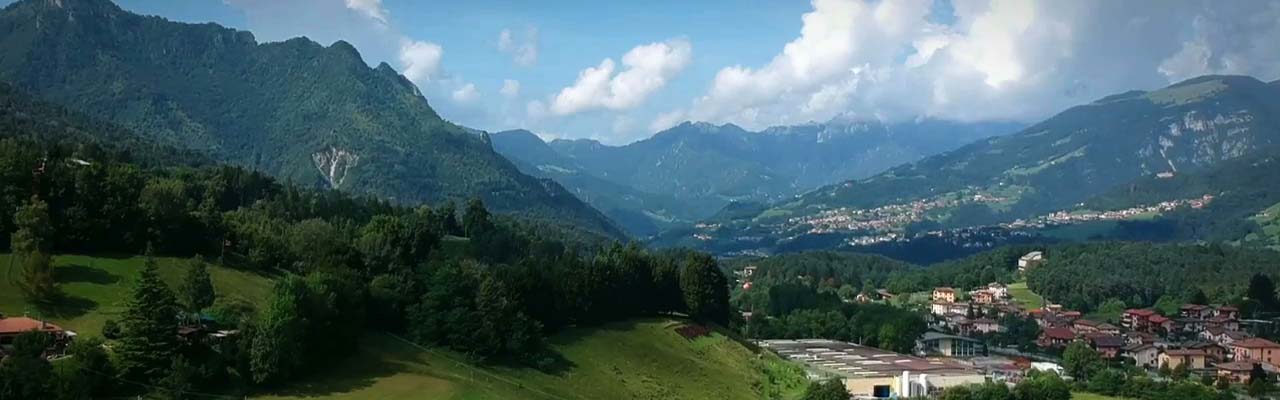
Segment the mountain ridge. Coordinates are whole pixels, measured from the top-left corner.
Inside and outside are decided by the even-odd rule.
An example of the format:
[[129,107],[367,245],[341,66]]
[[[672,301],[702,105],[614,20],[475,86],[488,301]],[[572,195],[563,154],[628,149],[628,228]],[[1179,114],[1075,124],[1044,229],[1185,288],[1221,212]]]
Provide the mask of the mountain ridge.
[[210,23],[192,24],[133,14],[106,0],[23,0],[0,11],[0,31],[11,32],[0,40],[0,78],[49,100],[122,125],[165,142],[210,153],[217,159],[265,171],[280,178],[306,184],[374,194],[399,203],[433,203],[479,197],[496,211],[524,213],[547,221],[569,221],[619,239],[623,235],[608,219],[553,182],[527,176],[491,148],[489,143],[439,116],[416,86],[384,62],[371,69],[354,47],[342,40],[325,47],[305,37],[259,44],[252,34]]

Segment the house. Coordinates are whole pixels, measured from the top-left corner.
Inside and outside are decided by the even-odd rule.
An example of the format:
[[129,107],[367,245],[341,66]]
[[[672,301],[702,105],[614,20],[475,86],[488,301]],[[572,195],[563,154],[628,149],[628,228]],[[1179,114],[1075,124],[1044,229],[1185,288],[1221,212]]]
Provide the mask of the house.
[[974,320],[973,321],[973,331],[985,334],[1004,332],[1004,327],[995,320],[988,318],[979,318]]
[[1121,322],[1121,326],[1132,331],[1140,331],[1149,332],[1151,323],[1150,318],[1158,314],[1153,310],[1147,309],[1127,309],[1122,315]]
[[1072,328],[1077,334],[1084,335],[1098,333],[1100,323],[1095,321],[1084,319],[1080,319],[1072,322]]
[[1042,329],[1040,336],[1036,343],[1041,347],[1064,347],[1075,339],[1075,334],[1070,328],[1060,327],[1050,327]]
[[1227,346],[1236,341],[1250,337],[1246,332],[1230,330],[1218,327],[1210,327],[1200,332],[1199,337],[1204,340],[1213,342],[1223,346]]
[[1118,357],[1125,344],[1124,338],[1116,335],[1098,334],[1093,334],[1086,337],[1091,347],[1099,353],[1104,359],[1113,359]]
[[946,302],[948,303],[955,302],[956,298],[955,289],[948,287],[940,287],[934,289],[932,293],[932,300],[936,302]]
[[1103,322],[1097,326],[1098,332],[1111,335],[1115,335],[1119,336],[1122,333],[1119,327],[1109,323]]
[[1153,344],[1156,340],[1157,337],[1153,334],[1146,332],[1138,332],[1130,331],[1123,334],[1126,340],[1126,342],[1132,345],[1145,344]]
[[1236,331],[1240,329],[1239,321],[1227,315],[1217,315],[1205,320],[1204,325],[1207,328],[1222,328],[1231,331]]
[[1252,371],[1255,365],[1259,365],[1269,374],[1274,374],[1280,371],[1277,367],[1269,364],[1260,363],[1235,361],[1237,362],[1233,362],[1219,363],[1214,365],[1219,379],[1224,379],[1229,382],[1243,384],[1248,383]]
[[1171,369],[1177,368],[1181,365],[1186,364],[1188,369],[1203,369],[1207,367],[1208,357],[1205,351],[1200,349],[1167,349],[1159,355],[1159,365],[1166,366]]
[[1216,309],[1213,316],[1225,316],[1232,319],[1239,320],[1239,311],[1237,307],[1231,306],[1221,306]]
[[996,299],[1005,299],[1010,297],[1007,286],[998,282],[993,282],[987,285],[987,291],[992,293]]
[[1261,338],[1246,338],[1231,343],[1230,346],[1234,361],[1243,361],[1260,362],[1275,365],[1280,365],[1280,344]]
[[1129,358],[1134,360],[1137,366],[1150,369],[1158,368],[1159,364],[1159,360],[1160,350],[1151,344],[1130,344],[1124,348],[1124,357]]
[[1213,315],[1214,310],[1209,306],[1193,304],[1186,304],[1181,306],[1179,315],[1184,318],[1206,319]]
[[877,289],[876,292],[882,300],[888,301],[895,297],[895,295],[887,290],[885,289]]
[[68,336],[68,332],[57,325],[49,323],[45,321],[24,317],[12,317],[0,319],[0,345],[11,345],[16,337],[22,334],[32,331],[36,331],[46,333],[52,335],[56,341],[65,340]]
[[1043,252],[1039,251],[1033,251],[1019,258],[1018,263],[1018,272],[1023,273],[1029,269],[1034,268],[1042,264],[1045,260]]
[[1148,318],[1148,329],[1153,331],[1162,332],[1174,332],[1177,326],[1174,320],[1155,313]]
[[981,304],[992,304],[996,299],[995,295],[991,292],[987,290],[979,290],[972,293],[972,298],[974,303]]

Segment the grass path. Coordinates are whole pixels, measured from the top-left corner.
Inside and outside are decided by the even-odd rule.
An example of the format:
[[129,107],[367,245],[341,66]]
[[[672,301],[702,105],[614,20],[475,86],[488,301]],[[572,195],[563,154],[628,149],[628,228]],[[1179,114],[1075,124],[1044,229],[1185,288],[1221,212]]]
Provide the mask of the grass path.
[[1042,307],[1044,304],[1044,298],[1029,289],[1025,281],[1019,281],[1008,285],[1009,294],[1017,304],[1028,310]]

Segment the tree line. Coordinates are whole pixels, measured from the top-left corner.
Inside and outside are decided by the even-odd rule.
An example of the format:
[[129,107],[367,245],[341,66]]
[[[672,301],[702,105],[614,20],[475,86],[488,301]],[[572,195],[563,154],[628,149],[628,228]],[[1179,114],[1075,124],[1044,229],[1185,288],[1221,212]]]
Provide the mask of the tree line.
[[[306,189],[237,167],[209,165],[156,167],[132,163],[123,153],[91,142],[36,140],[32,136],[4,135],[0,143],[0,207],[16,211],[0,223],[2,242],[24,265],[20,285],[31,303],[51,305],[61,301],[51,255],[63,253],[143,253],[187,257],[199,255],[224,265],[277,276],[268,303],[260,307],[222,299],[213,293],[204,259],[195,258],[179,291],[162,283],[156,263],[148,261],[120,318],[109,322],[103,332],[113,349],[107,363],[86,368],[83,373],[107,379],[61,398],[90,398],[147,391],[181,397],[185,393],[204,390],[243,392],[284,384],[337,361],[356,349],[366,329],[400,332],[421,343],[448,347],[482,361],[549,367],[557,361],[543,339],[563,328],[658,314],[681,314],[705,323],[729,324],[728,283],[714,257],[688,251],[648,252],[633,244],[597,247],[577,238],[561,238],[540,226],[491,214],[479,200],[469,200],[461,210],[455,205],[409,207],[330,190]],[[176,333],[184,318],[207,316],[239,334],[214,342],[180,340]],[[20,379],[41,394],[68,381],[53,373]],[[43,371],[11,364],[39,361],[10,357],[0,371]]]

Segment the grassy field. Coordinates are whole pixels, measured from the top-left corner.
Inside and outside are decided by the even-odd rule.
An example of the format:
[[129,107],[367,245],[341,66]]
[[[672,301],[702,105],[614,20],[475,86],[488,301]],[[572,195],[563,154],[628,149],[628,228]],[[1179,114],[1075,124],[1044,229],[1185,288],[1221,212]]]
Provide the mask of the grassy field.
[[1043,306],[1044,300],[1041,296],[1028,289],[1025,281],[1011,283],[1008,287],[1009,293],[1016,303],[1027,309],[1039,308]]
[[795,366],[770,355],[756,355],[741,345],[718,334],[688,340],[673,331],[680,323],[666,320],[643,320],[587,329],[571,329],[550,339],[551,346],[566,360],[563,370],[547,373],[530,368],[494,367],[475,367],[449,352],[419,347],[385,334],[371,334],[361,350],[345,367],[273,395],[255,398],[279,400],[292,399],[335,399],[352,400],[375,399],[599,399],[753,399],[766,398],[766,391],[776,391],[783,398],[798,398],[806,382],[803,373]]
[[[41,310],[28,304],[15,284],[20,274],[20,267],[16,263],[10,267],[10,254],[0,254],[0,313],[7,315],[28,315],[41,318],[86,335],[100,336],[102,324],[107,320],[117,318],[122,311],[133,284],[145,260],[139,256],[115,258],[66,255],[55,257],[55,276],[67,298],[53,309]],[[261,303],[270,292],[270,279],[257,274],[214,266],[209,269],[218,297],[239,298],[255,303]],[[187,268],[187,260],[174,258],[157,258],[162,278],[176,290]]]

